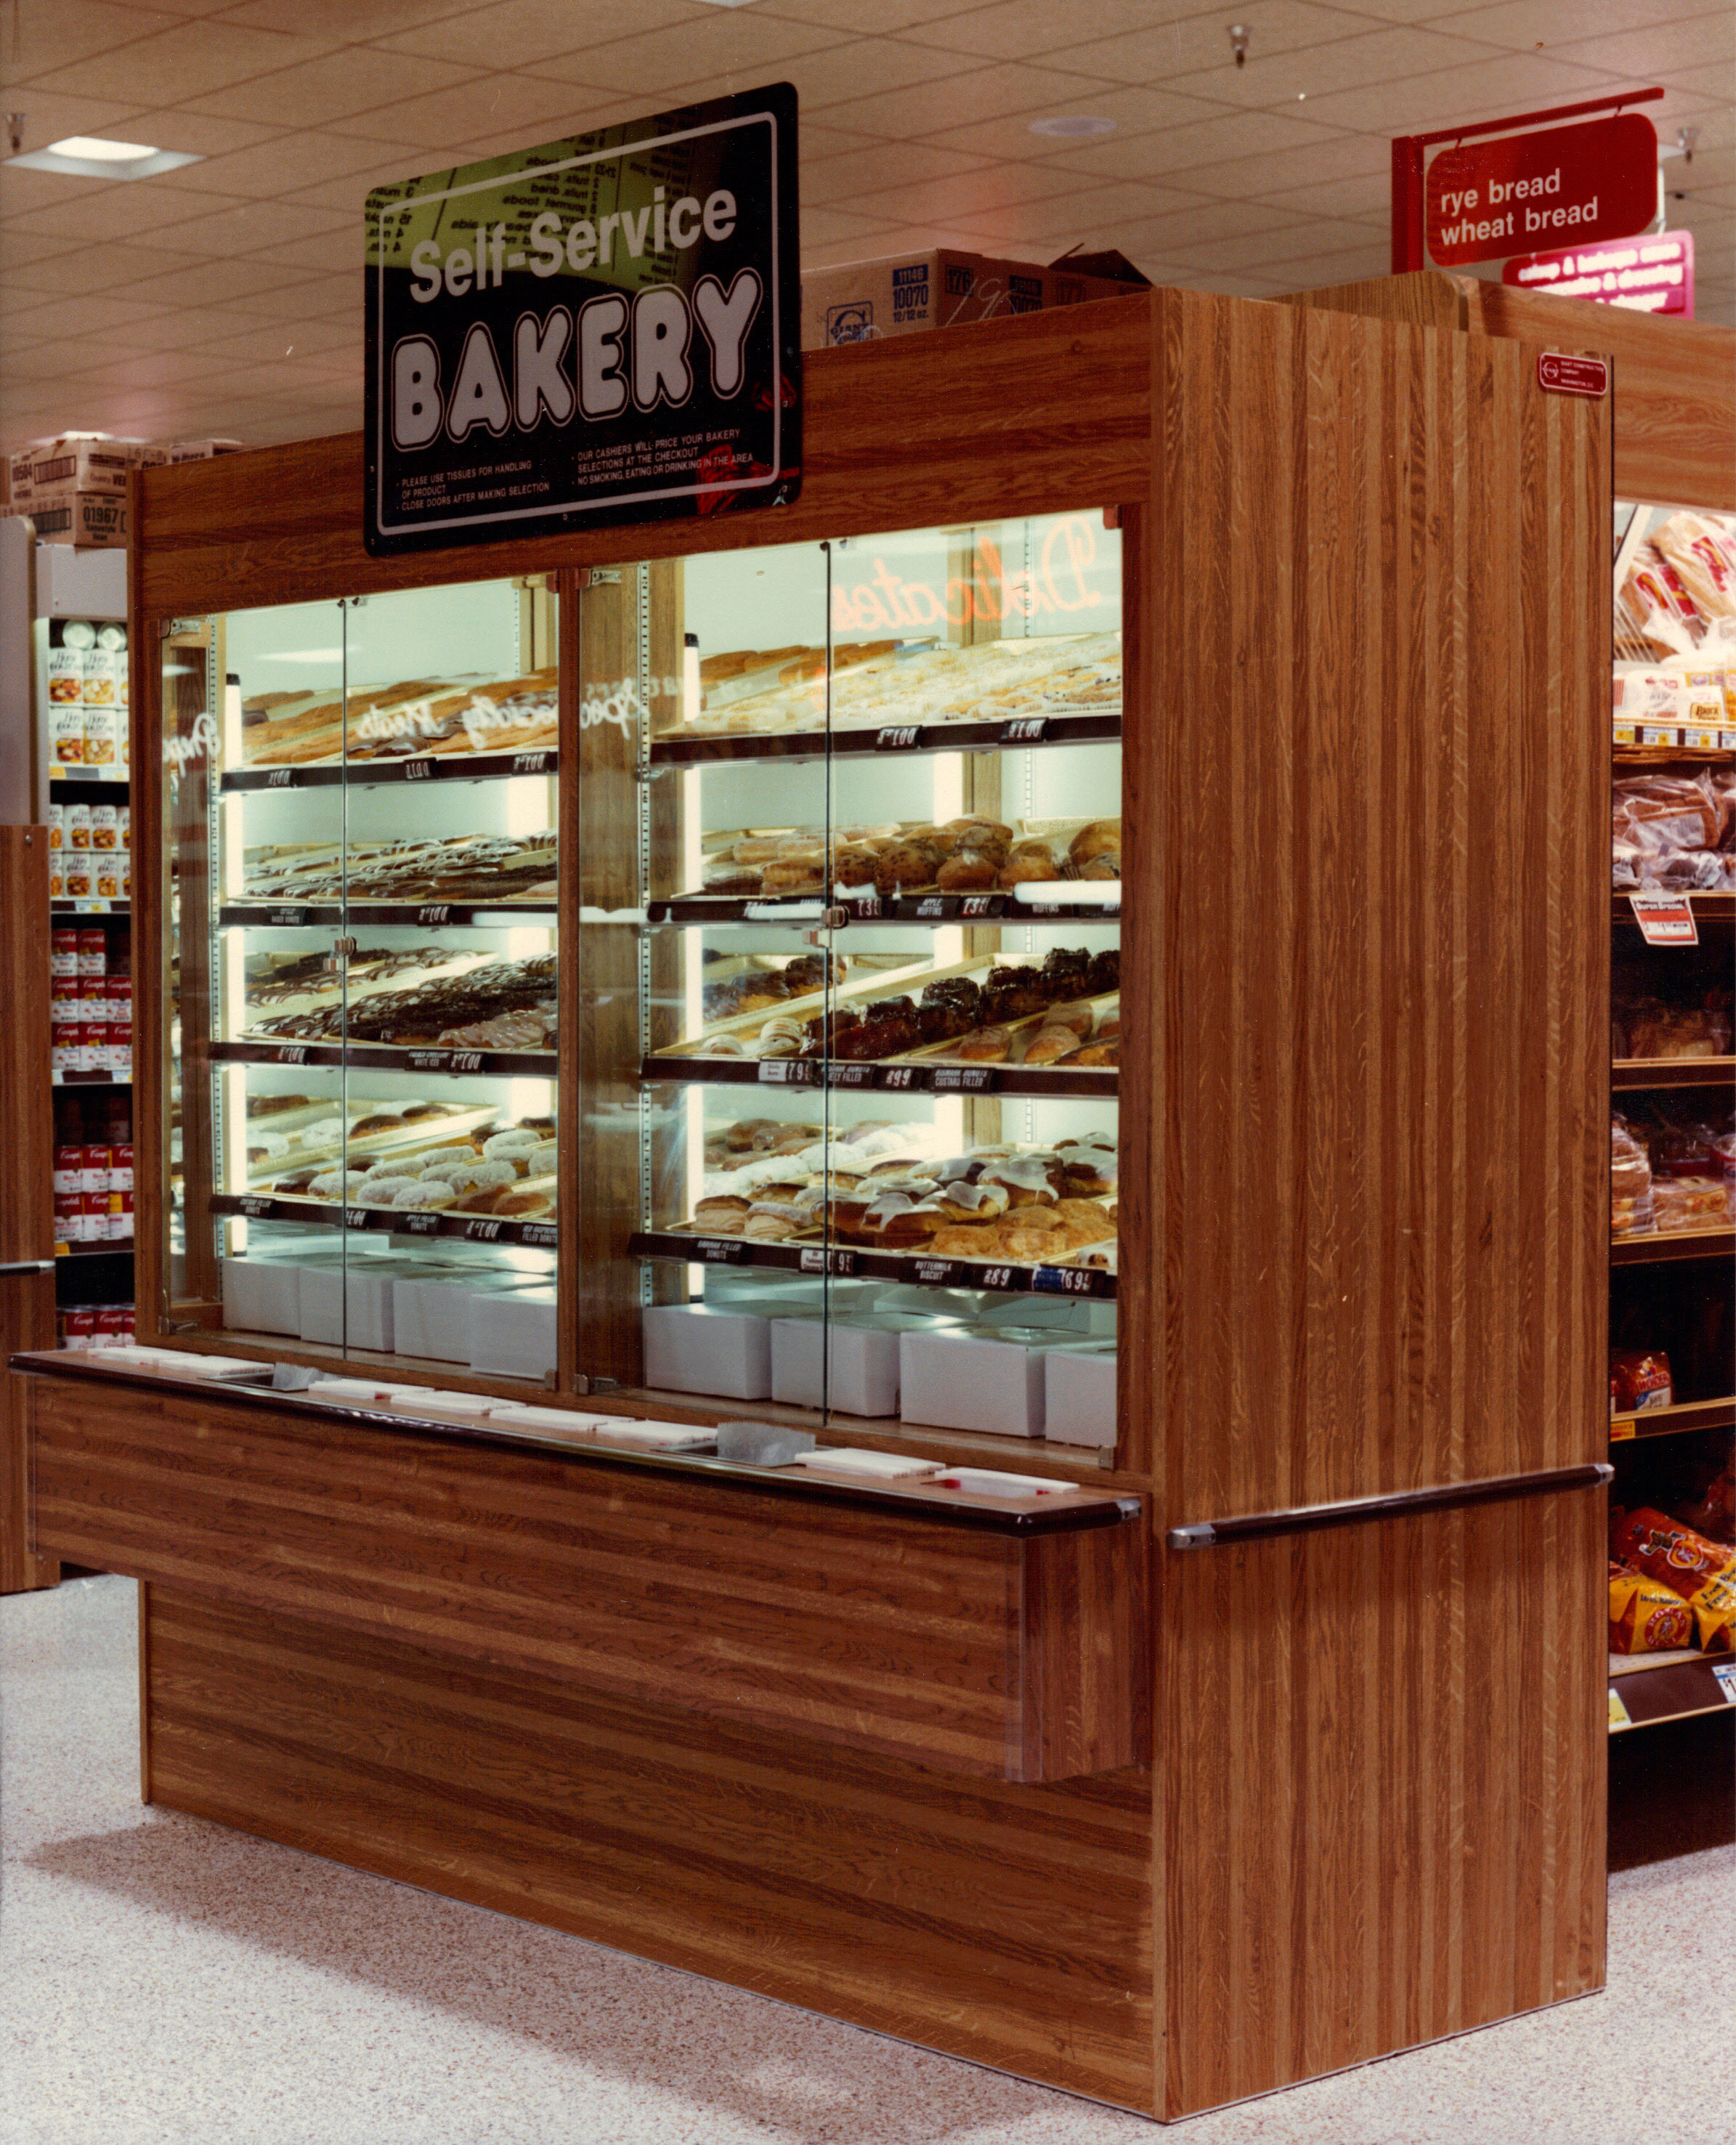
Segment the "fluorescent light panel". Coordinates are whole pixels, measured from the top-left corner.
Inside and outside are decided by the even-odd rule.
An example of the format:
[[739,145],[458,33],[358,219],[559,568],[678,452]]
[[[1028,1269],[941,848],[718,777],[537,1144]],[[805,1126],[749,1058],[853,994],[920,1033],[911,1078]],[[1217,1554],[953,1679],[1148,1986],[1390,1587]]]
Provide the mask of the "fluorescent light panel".
[[43,149],[25,152],[7,160],[12,167],[111,181],[131,181],[157,175],[203,160],[195,154],[160,150],[155,147],[96,137],[76,136],[63,138]]

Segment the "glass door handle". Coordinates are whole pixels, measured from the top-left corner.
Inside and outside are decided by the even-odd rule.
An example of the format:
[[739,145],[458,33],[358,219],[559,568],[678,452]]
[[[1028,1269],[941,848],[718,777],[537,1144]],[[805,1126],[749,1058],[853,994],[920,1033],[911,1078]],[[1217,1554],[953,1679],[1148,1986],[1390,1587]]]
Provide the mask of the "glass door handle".
[[0,1278],[19,1277],[54,1272],[57,1262],[50,1257],[12,1262],[0,1262]]
[[1270,1538],[1374,1520],[1406,1517],[1437,1510],[1579,1489],[1604,1486],[1613,1479],[1614,1469],[1608,1462],[1593,1462],[1558,1469],[1495,1477],[1196,1523],[1169,1529],[1165,1538],[1171,1550],[1193,1550],[1226,1543]]

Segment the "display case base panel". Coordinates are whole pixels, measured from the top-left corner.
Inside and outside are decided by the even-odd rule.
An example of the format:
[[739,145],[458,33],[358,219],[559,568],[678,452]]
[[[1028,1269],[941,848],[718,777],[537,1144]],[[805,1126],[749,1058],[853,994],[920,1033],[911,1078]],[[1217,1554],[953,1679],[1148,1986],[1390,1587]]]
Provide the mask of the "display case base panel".
[[141,1590],[148,1729],[147,1794],[152,1802],[1079,2093],[1152,2113],[1150,1774],[1142,1767],[1040,1788],[958,1780],[898,1761],[639,1704],[606,1701],[552,1679],[497,1670],[284,1615],[261,1616],[154,1585]]

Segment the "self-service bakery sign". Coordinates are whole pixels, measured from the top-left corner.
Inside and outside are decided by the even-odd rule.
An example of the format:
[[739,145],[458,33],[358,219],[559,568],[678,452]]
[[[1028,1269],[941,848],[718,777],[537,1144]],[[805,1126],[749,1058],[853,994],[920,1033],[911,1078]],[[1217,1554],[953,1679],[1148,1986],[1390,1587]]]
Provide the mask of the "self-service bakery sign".
[[779,84],[378,188],[367,197],[366,546],[376,555],[791,502],[799,492],[801,452],[800,301],[795,90]]

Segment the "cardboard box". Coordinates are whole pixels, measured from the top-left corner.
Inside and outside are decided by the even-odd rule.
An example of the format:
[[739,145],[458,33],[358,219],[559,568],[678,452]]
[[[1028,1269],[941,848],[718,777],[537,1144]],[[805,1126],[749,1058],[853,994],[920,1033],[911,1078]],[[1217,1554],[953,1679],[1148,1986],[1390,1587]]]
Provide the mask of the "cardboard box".
[[35,495],[23,508],[34,522],[38,540],[89,549],[124,547],[127,541],[127,510],[124,493],[67,491]]
[[769,1323],[765,1318],[696,1306],[650,1306],[642,1313],[644,1386],[655,1391],[684,1391],[741,1399],[765,1399],[771,1392]]
[[478,1294],[470,1310],[470,1366],[476,1373],[538,1380],[557,1367],[556,1294],[553,1287],[533,1287]]
[[94,492],[124,495],[131,468],[167,463],[169,450],[143,440],[96,433],[70,432],[28,443],[9,458],[7,475],[13,504],[29,504],[49,495],[75,492]]
[[1045,1361],[1049,1344],[1004,1339],[980,1329],[975,1331],[903,1334],[900,1340],[901,1418],[908,1422],[949,1429],[1036,1438],[1045,1436]]
[[771,1320],[771,1396],[776,1401],[817,1408],[827,1404],[840,1412],[867,1417],[890,1417],[898,1413],[900,1336],[896,1330],[872,1325],[833,1325],[829,1329],[829,1391],[827,1385],[828,1329],[823,1318],[810,1316]]
[[159,459],[172,464],[202,460],[242,450],[242,442],[226,439],[170,440],[160,452]]
[[219,1260],[225,1329],[232,1331],[256,1331],[300,1335],[301,1264],[287,1261],[249,1257]]
[[808,271],[803,276],[803,348],[824,348],[1127,294],[1127,283],[1033,262],[1005,260],[944,248]]
[[1113,1342],[1094,1347],[1059,1347],[1048,1353],[1045,1364],[1045,1436],[1052,1441],[1112,1451],[1117,1443],[1117,1356]]

